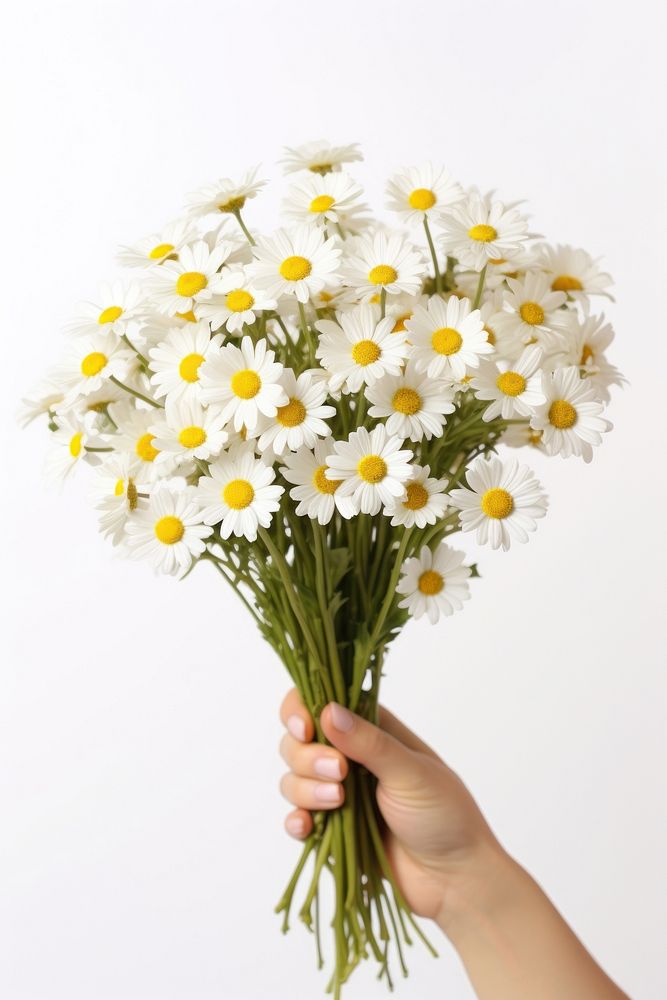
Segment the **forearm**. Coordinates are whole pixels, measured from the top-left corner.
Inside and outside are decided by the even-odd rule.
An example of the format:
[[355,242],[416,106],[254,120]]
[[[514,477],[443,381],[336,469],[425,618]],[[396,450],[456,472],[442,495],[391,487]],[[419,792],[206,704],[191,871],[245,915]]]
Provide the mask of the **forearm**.
[[448,884],[438,923],[456,949],[463,962],[479,1000],[584,1000],[628,1000],[627,995],[616,986],[596,963],[535,881],[515,862],[498,847],[483,849],[478,863]]

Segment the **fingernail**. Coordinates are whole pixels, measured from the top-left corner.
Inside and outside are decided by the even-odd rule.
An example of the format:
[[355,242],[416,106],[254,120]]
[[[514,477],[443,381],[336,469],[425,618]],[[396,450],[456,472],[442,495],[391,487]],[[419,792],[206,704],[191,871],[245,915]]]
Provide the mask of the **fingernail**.
[[315,785],[314,792],[315,798],[322,803],[335,803],[340,800],[341,792],[341,786],[333,783],[323,783]]
[[325,756],[316,759],[313,766],[316,774],[321,777],[337,780],[342,780],[342,771],[339,759],[329,756]]
[[304,821],[302,817],[295,816],[291,816],[286,819],[286,828],[290,834],[297,836],[303,834],[305,827]]
[[306,728],[304,720],[300,717],[296,715],[291,715],[287,720],[287,729],[295,738],[303,742],[306,740]]
[[354,724],[354,716],[350,711],[337,703],[333,702],[330,707],[332,724],[335,728],[342,732],[349,732]]

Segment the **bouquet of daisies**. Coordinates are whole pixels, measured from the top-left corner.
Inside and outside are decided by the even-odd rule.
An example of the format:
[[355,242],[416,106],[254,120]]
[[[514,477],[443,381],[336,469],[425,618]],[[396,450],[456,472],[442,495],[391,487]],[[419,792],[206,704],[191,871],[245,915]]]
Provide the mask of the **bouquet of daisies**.
[[[370,215],[360,186],[343,166],[362,159],[357,147],[315,142],[286,151],[285,172],[293,176],[284,201],[285,226],[267,236],[256,230],[250,206],[264,185],[254,169],[238,182],[224,178],[190,196],[185,215],[118,254],[134,279],[103,286],[96,302],[85,305],[69,328],[64,358],[26,406],[26,420],[46,413],[54,447],[47,464],[51,475],[63,479],[83,464],[96,467],[94,494],[101,530],[120,550],[180,579],[203,562],[232,587],[279,656],[315,720],[332,699],[376,721],[382,669],[388,646],[410,616],[436,621],[462,608],[475,570],[448,541],[455,532],[475,532],[477,542],[504,549],[527,538],[547,509],[546,494],[527,466],[495,455],[498,442],[588,461],[610,425],[603,415],[611,384],[624,381],[605,355],[614,333],[604,317],[590,311],[595,296],[608,296],[610,278],[584,250],[548,245],[534,237],[520,208],[461,185],[439,166],[410,167],[391,177],[386,191],[395,226]],[[333,875],[334,962],[329,988],[336,996],[361,958],[374,958],[390,986],[393,948],[405,973],[402,945],[413,930],[429,946],[405,902],[387,861],[372,775],[352,765],[342,809],[319,814],[278,907],[286,931],[293,907],[315,935],[320,966],[319,886],[325,869]]]

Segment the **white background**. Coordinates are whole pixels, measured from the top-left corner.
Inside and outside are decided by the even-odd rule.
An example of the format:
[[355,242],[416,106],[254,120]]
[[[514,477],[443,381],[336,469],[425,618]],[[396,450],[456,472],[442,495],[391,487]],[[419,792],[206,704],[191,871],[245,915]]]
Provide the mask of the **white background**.
[[[609,309],[619,335],[611,356],[631,381],[609,410],[616,425],[591,465],[529,457],[551,494],[551,510],[528,546],[480,554],[482,577],[465,612],[436,628],[409,625],[390,655],[383,700],[443,754],[468,782],[503,842],[538,878],[601,962],[635,999],[665,998],[666,869],[664,612],[665,228],[660,80],[665,26],[654,3],[349,2],[223,3],[218,0],[24,3],[11,5],[2,63],[9,118],[4,153],[2,360],[4,659],[0,680],[0,994],[7,1000],[253,1000],[266,997],[314,1000],[326,983],[314,968],[313,943],[299,924],[285,940],[271,911],[299,850],[283,832],[277,709],[288,679],[244,612],[206,567],[180,585],[118,559],[99,537],[81,480],[60,493],[45,491],[40,474],[48,436],[43,426],[20,432],[14,421],[19,398],[58,354],[61,326],[112,271],[115,246],[150,232],[181,209],[185,191],[261,160],[278,184],[248,211],[251,224],[271,226],[284,183],[274,165],[282,145],[317,137],[363,142],[367,161],[356,171],[380,207],[385,176],[403,164],[442,159],[461,180],[529,200],[536,230],[603,255],[616,280],[617,304]],[[465,1000],[472,995],[455,953],[433,927],[443,955],[437,963],[415,946],[410,955],[411,977],[396,995]],[[355,974],[348,999],[385,996],[367,969]]]

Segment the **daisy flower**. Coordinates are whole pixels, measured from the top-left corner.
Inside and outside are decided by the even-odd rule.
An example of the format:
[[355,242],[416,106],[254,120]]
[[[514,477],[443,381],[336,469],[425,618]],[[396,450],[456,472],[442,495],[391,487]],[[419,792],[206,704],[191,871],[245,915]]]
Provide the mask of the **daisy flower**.
[[417,305],[412,317],[405,322],[413,348],[412,354],[418,371],[427,373],[430,379],[445,376],[454,380],[462,379],[470,368],[478,368],[481,356],[492,353],[494,348],[489,344],[479,310],[470,311],[470,301],[452,296],[445,302],[440,296],[431,296],[426,307]]
[[361,513],[376,515],[383,505],[391,503],[393,498],[404,495],[404,485],[413,473],[410,463],[414,453],[409,450],[401,450],[402,439],[388,436],[384,425],[378,425],[370,433],[364,426],[351,433],[347,441],[338,441],[333,444],[333,452],[327,459],[326,477],[334,481],[342,480],[338,489],[342,497],[351,496]]
[[131,554],[138,559],[147,559],[156,571],[182,578],[189,569],[194,559],[202,555],[206,547],[204,540],[213,530],[203,524],[193,489],[177,491],[165,488],[154,491],[146,510],[138,510],[126,525],[126,541]]
[[313,223],[354,224],[354,216],[363,212],[367,207],[359,201],[363,192],[361,186],[348,175],[344,173],[330,173],[323,175],[313,173],[302,175],[289,189],[283,203],[283,214],[299,223]]
[[150,272],[148,282],[153,300],[160,312],[172,314],[186,314],[202,301],[210,298],[211,291],[209,285],[231,252],[231,245],[220,243],[212,250],[204,239],[185,246],[180,250],[177,261],[168,260]]
[[325,239],[323,231],[316,227],[301,225],[291,230],[279,229],[270,237],[260,238],[254,250],[256,261],[249,271],[255,284],[273,299],[286,295],[294,295],[299,303],[304,303],[337,277],[341,250],[336,239]]
[[259,415],[274,417],[279,406],[286,405],[289,401],[286,393],[280,382],[284,369],[282,364],[274,361],[275,353],[268,349],[267,341],[263,338],[254,345],[250,336],[244,336],[239,347],[229,344],[217,348],[200,370],[202,400],[208,404],[214,404],[220,407],[224,423],[233,420],[234,428],[239,432],[244,425],[250,432],[255,429]]
[[610,293],[606,290],[613,282],[609,274],[602,271],[599,265],[599,258],[595,259],[583,249],[578,249],[568,245],[558,245],[554,247],[544,244],[537,248],[539,255],[538,266],[547,273],[551,290],[563,292],[573,299],[587,301],[588,297],[595,294],[604,295],[611,299]]
[[568,346],[562,355],[558,354],[554,356],[553,360],[556,367],[579,365],[582,374],[595,388],[600,399],[608,402],[610,398],[610,385],[622,386],[626,380],[619,370],[608,361],[604,352],[614,339],[614,332],[610,323],[606,322],[604,314],[597,316],[586,316],[582,322],[573,310],[569,315],[569,321],[563,332]]
[[66,332],[78,336],[88,336],[96,334],[112,334],[120,338],[126,332],[131,324],[141,320],[145,306],[141,291],[135,283],[125,287],[120,281],[112,284],[102,284],[97,301],[84,303],[80,308],[80,315],[65,327]]
[[564,292],[550,290],[547,277],[537,272],[530,272],[521,280],[507,278],[509,290],[505,295],[504,311],[497,315],[495,325],[499,335],[509,338],[518,344],[539,343],[547,352],[551,352],[562,343],[561,329],[566,320],[564,312],[561,308],[567,300]]
[[563,457],[580,456],[588,463],[593,457],[593,447],[602,443],[601,435],[611,429],[612,424],[602,416],[604,405],[597,395],[595,388],[588,379],[582,379],[577,365],[557,369],[550,375],[543,375],[544,404],[536,410],[530,422],[534,430],[542,431],[544,447],[549,455],[559,454]]
[[196,493],[202,518],[206,524],[221,524],[220,533],[224,540],[232,535],[254,541],[257,536],[258,526],[268,527],[272,519],[272,514],[279,509],[281,496],[285,490],[282,486],[274,485],[275,470],[255,457],[252,447],[243,445],[219,457],[209,468],[209,475],[200,478]]
[[203,362],[211,355],[212,345],[210,331],[207,323],[198,323],[185,326],[181,328],[172,328],[165,340],[149,351],[150,367],[153,374],[150,379],[155,398],[167,397],[168,402],[173,403],[182,399],[199,398],[199,370]]
[[463,265],[480,272],[490,260],[512,258],[521,248],[528,235],[527,221],[515,208],[506,209],[502,202],[490,203],[474,194],[456,205],[439,220],[445,232],[440,236],[440,246],[445,253],[456,258]]
[[470,568],[463,565],[464,553],[454,550],[443,542],[433,554],[427,545],[422,548],[419,556],[406,559],[403,564],[396,593],[406,595],[399,603],[399,607],[406,608],[415,619],[420,619],[425,613],[432,624],[436,624],[441,615],[448,616],[463,608],[463,601],[470,597],[467,580],[471,572]]
[[45,467],[45,474],[48,482],[64,482],[72,473],[81,460],[86,460],[88,464],[98,464],[100,460],[96,453],[87,453],[85,448],[106,446],[105,440],[99,438],[95,429],[94,414],[88,414],[84,417],[68,412],[57,418],[58,429],[51,434],[52,447],[47,456]]
[[304,447],[293,453],[287,453],[283,459],[286,464],[279,469],[285,481],[295,485],[289,492],[290,498],[297,501],[296,514],[300,516],[307,516],[323,525],[329,523],[336,510],[345,519],[352,518],[359,510],[350,496],[342,496],[339,492],[340,480],[333,480],[327,477],[327,461],[330,451],[330,443],[319,440],[315,443],[314,450]]
[[448,499],[445,492],[447,484],[446,480],[430,478],[430,467],[427,465],[423,467],[413,466],[411,478],[405,483],[405,491],[403,496],[394,498],[384,507],[384,514],[391,517],[391,526],[403,525],[407,528],[416,526],[421,529],[428,524],[433,524],[443,516],[448,504]]
[[341,270],[344,283],[353,287],[360,298],[367,300],[383,291],[392,296],[402,293],[416,295],[420,289],[426,270],[423,257],[403,235],[376,231],[355,238],[348,256],[344,260]]
[[100,332],[72,340],[69,344],[64,358],[54,370],[53,375],[66,391],[65,405],[80,395],[87,395],[101,389],[107,380],[113,375],[123,381],[136,356],[113,334]]
[[136,477],[141,481],[152,482],[161,477],[168,475],[175,470],[177,463],[175,456],[166,461],[164,455],[158,464],[156,460],[160,454],[152,428],[155,422],[156,416],[153,409],[137,409],[131,402],[124,401],[110,406],[109,411],[112,419],[116,425],[117,430],[113,437],[113,445],[119,451],[126,451],[139,460],[139,466]]
[[387,207],[401,216],[402,220],[408,224],[421,224],[425,219],[438,218],[443,212],[461,200],[464,196],[463,187],[443,168],[436,168],[429,163],[419,167],[407,167],[393,176],[388,182],[386,191],[388,198]]
[[282,161],[285,173],[308,170],[316,174],[325,175],[331,172],[336,172],[340,171],[342,164],[363,160],[363,156],[356,143],[336,147],[325,140],[317,140],[308,142],[296,147],[285,147],[284,151],[286,155]]
[[178,254],[182,247],[196,239],[197,235],[189,220],[180,219],[165,225],[161,231],[141,239],[131,246],[121,246],[116,256],[118,262],[122,265],[132,267],[147,267],[162,263],[168,259],[173,260],[178,258]]
[[387,432],[402,439],[409,439],[414,442],[440,436],[446,420],[445,415],[454,411],[454,391],[444,380],[430,378],[424,373],[419,373],[414,360],[410,357],[404,371],[396,375],[386,375],[365,389],[365,396],[372,404],[368,412],[372,418],[387,418],[386,423]]
[[54,381],[47,379],[35,386],[29,397],[23,397],[17,419],[20,425],[24,429],[40,416],[54,412],[63,401],[65,397],[65,390]]
[[285,369],[280,381],[288,399],[287,403],[278,407],[274,417],[266,418],[269,426],[263,429],[258,444],[261,453],[270,448],[276,456],[282,455],[285,450],[295,451],[304,445],[312,449],[318,437],[328,437],[331,433],[331,429],[325,420],[334,416],[336,412],[334,407],[324,404],[327,394],[326,382],[314,381],[311,374],[307,371],[300,374],[297,378],[291,369]]
[[194,217],[203,216],[214,213],[237,213],[244,207],[246,201],[255,197],[267,181],[257,180],[258,166],[247,171],[238,183],[228,178],[221,178],[216,182],[205,186],[190,194],[187,199],[187,210],[190,216]]
[[520,465],[514,460],[504,464],[497,456],[478,456],[469,466],[466,475],[468,488],[453,489],[450,494],[450,503],[461,511],[460,518],[462,531],[476,531],[477,544],[490,544],[493,549],[509,549],[511,540],[526,542],[529,538],[527,532],[535,530],[537,520],[545,515],[548,504],[547,498],[540,484],[528,467]]
[[481,365],[478,374],[472,379],[472,387],[478,399],[492,401],[482,415],[482,419],[487,422],[499,416],[506,420],[516,416],[530,416],[538,406],[546,401],[542,386],[541,364],[544,354],[539,347],[533,345],[526,348],[516,362],[512,364],[506,361],[488,362]]
[[404,332],[392,333],[395,323],[393,316],[378,320],[379,313],[372,305],[360,305],[347,312],[338,312],[336,322],[329,320],[318,320],[315,325],[321,336],[315,353],[323,368],[329,372],[329,383],[332,393],[344,387],[346,392],[356,392],[364,385],[371,385],[385,374],[399,374],[410,349]]
[[100,513],[99,520],[100,530],[105,538],[110,537],[113,544],[117,545],[124,540],[125,528],[129,518],[138,510],[147,508],[147,501],[139,496],[136,479],[140,466],[139,460],[128,453],[117,453],[106,459],[98,468],[98,480],[94,488],[96,502],[95,507]]
[[209,321],[215,332],[224,326],[230,334],[240,334],[244,325],[254,324],[260,312],[276,309],[276,300],[269,297],[255,286],[247,271],[242,268],[226,268],[215,280],[215,292],[208,301],[202,303],[199,310],[202,317]]
[[161,451],[156,460],[161,461],[170,456],[176,456],[179,461],[183,459],[197,459],[208,460],[218,454],[226,442],[228,436],[224,428],[226,420],[217,408],[205,408],[195,399],[183,399],[178,402],[167,404],[164,420],[154,422],[151,429],[155,436],[154,447]]

